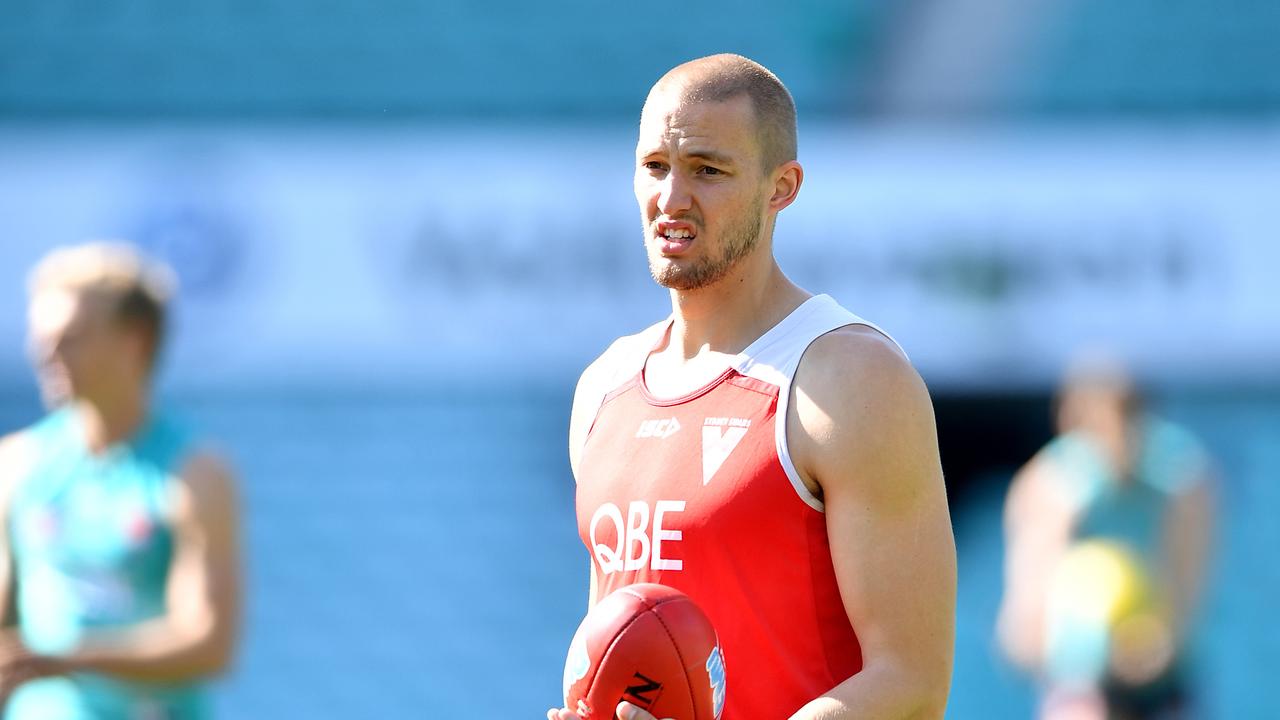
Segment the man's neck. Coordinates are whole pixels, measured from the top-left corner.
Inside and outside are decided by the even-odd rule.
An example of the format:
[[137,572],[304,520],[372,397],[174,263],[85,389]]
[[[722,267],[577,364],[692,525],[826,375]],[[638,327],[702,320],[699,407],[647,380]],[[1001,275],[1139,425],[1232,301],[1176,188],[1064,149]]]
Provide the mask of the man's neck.
[[671,290],[674,320],[666,350],[686,360],[692,359],[707,350],[718,353],[733,354],[740,352],[802,303],[810,296],[786,277],[771,256],[759,267],[752,267],[750,263],[743,263],[713,285],[693,291]]
[[135,435],[146,419],[148,402],[145,390],[125,390],[121,389],[107,397],[80,400],[78,410],[83,426],[86,445],[92,453],[101,453],[116,444],[127,440]]

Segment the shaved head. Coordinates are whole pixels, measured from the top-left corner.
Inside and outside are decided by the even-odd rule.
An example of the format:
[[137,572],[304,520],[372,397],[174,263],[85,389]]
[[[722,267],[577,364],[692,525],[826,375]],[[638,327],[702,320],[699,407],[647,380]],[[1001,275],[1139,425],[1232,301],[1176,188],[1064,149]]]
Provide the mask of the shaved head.
[[689,61],[670,70],[651,88],[645,107],[659,94],[674,93],[687,102],[722,102],[745,96],[750,100],[755,119],[757,139],[764,173],[771,172],[780,165],[797,158],[796,112],[794,102],[789,92],[776,75],[761,65],[743,56],[732,54],[719,54]]

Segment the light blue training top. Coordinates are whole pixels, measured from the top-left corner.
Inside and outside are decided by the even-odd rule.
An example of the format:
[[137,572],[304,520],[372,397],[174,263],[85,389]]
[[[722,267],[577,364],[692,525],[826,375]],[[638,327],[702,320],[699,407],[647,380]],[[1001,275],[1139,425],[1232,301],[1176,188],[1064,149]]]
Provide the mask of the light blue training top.
[[[127,626],[161,616],[166,610],[166,586],[174,551],[170,504],[175,476],[191,448],[191,435],[163,415],[153,416],[132,439],[96,455],[89,452],[77,413],[64,408],[49,415],[28,430],[30,461],[15,486],[6,520],[16,583],[18,625],[24,642],[35,652],[55,656],[72,650],[86,631]],[[5,720],[161,720],[203,719],[209,716],[203,690],[198,683],[167,685],[122,681],[93,673],[30,681],[13,694]]]
[[[1045,457],[1058,469],[1051,476],[1078,512],[1072,539],[1077,542],[1098,540],[1113,543],[1132,553],[1148,576],[1162,567],[1161,547],[1169,508],[1178,497],[1192,490],[1205,479],[1209,464],[1207,454],[1197,440],[1185,429],[1150,415],[1141,420],[1138,454],[1130,478],[1119,477],[1096,442],[1085,433],[1067,433],[1053,440],[1044,449]],[[1075,595],[1054,597],[1051,601],[1047,632],[1046,671],[1057,682],[1096,682],[1105,675],[1111,639],[1111,627],[1106,622],[1074,608]],[[1099,588],[1079,587],[1073,590],[1083,595],[1106,591]]]
[[1139,450],[1131,478],[1118,477],[1097,445],[1082,433],[1067,433],[1053,440],[1045,449],[1046,456],[1062,471],[1053,475],[1064,483],[1060,489],[1074,502],[1079,512],[1074,534],[1075,540],[1100,539],[1123,543],[1151,565],[1158,564],[1165,515],[1172,500],[1199,484],[1208,471],[1208,457],[1200,443],[1186,429],[1158,417],[1148,416],[1139,421]]

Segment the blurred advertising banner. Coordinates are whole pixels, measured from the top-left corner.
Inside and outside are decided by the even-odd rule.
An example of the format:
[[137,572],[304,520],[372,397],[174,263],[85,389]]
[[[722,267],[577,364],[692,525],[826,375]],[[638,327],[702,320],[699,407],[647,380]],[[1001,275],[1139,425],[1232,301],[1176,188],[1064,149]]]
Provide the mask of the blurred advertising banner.
[[[35,128],[0,128],[0,376],[6,383],[23,374],[24,275],[48,248],[92,238],[130,239],[175,265],[183,286],[165,378],[175,385],[417,382],[565,377],[578,371],[616,335],[639,329],[669,312],[666,296],[648,277],[631,186],[634,132],[624,127]],[[923,130],[831,125],[801,128],[801,159],[808,173],[799,200],[780,217],[775,246],[784,268],[800,285],[829,294],[895,335],[934,386],[985,388],[1044,385],[1081,348],[1110,348],[1152,377],[1192,381],[1271,381],[1280,358],[1280,136],[1260,130],[1107,128]]]

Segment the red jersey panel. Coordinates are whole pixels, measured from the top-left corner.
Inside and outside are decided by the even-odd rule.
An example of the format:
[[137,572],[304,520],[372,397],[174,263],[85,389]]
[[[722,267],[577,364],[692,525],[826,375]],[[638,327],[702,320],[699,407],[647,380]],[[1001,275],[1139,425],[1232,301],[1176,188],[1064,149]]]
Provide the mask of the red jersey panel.
[[644,361],[669,328],[669,321],[615,344],[602,359],[608,380],[600,380],[600,405],[580,455],[576,504],[580,536],[593,558],[600,597],[634,582],[657,582],[682,590],[705,610],[718,632],[726,676],[724,719],[733,720],[783,719],[862,668],[860,647],[843,605],[833,570],[822,505],[799,480],[786,447],[785,420],[791,381],[804,351],[819,335],[849,324],[865,323],[824,295],[811,298],[742,353],[718,379],[688,396],[664,400],[649,395],[642,378]]

